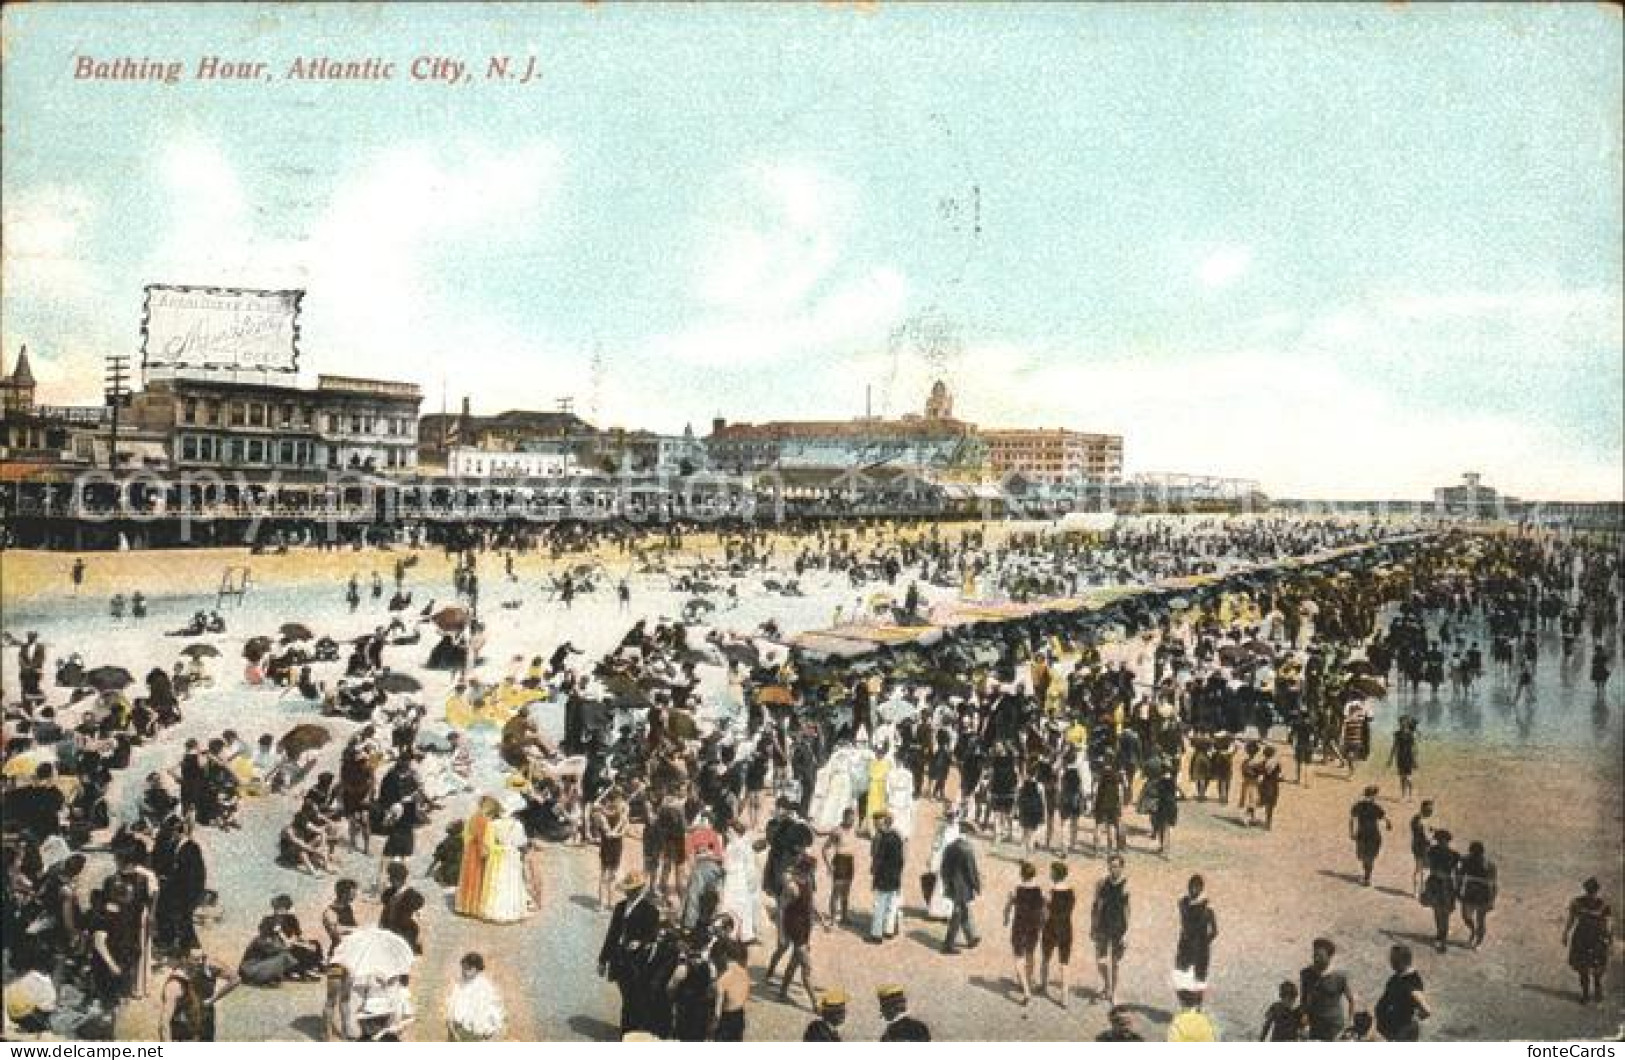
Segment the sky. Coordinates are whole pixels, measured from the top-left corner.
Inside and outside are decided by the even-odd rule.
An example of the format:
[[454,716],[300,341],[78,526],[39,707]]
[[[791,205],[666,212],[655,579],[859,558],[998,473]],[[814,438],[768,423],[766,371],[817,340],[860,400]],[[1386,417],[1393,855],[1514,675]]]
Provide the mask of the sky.
[[[552,407],[563,396],[597,424],[705,433],[712,421],[918,412],[934,377],[948,381],[960,416],[984,426],[1049,426],[1124,434],[1126,470],[1245,476],[1275,496],[1420,499],[1472,469],[1506,492],[1537,499],[1621,499],[1625,469],[1622,278],[1622,21],[1609,5],[879,5],[669,6],[9,5],[4,9],[3,122],[4,283],[0,338],[7,367],[26,342],[46,401],[94,400],[107,353],[137,353],[144,284],[304,288],[301,370],[419,381],[427,413],[469,397],[476,411]],[[395,61],[389,83],[321,83],[287,78],[295,58]],[[178,84],[76,80],[78,58],[180,61]],[[205,57],[267,64],[268,80],[198,81],[195,67]],[[484,77],[491,56],[535,57],[540,76],[526,85]],[[412,80],[417,57],[467,63],[466,84]]]

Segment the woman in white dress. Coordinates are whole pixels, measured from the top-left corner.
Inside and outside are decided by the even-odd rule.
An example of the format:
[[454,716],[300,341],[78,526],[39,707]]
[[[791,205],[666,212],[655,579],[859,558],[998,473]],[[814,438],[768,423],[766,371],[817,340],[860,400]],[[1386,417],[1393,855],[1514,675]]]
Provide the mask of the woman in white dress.
[[839,827],[844,812],[854,805],[850,749],[839,748],[818,774],[811,810],[810,819],[815,831],[827,832]]
[[[876,757],[866,740],[860,739],[856,747],[851,750],[847,761],[849,768],[850,800],[848,804],[856,809],[860,800],[866,800],[870,782],[870,767]],[[865,812],[859,812],[858,818],[861,823],[865,820]],[[836,820],[839,821],[840,813],[847,807],[843,806],[840,811],[836,811]]]
[[893,819],[894,830],[906,841],[911,839],[915,821],[914,784],[914,775],[911,770],[900,766],[895,763],[887,776],[885,784],[887,809]]
[[761,880],[754,845],[742,820],[736,819],[732,822],[724,853],[725,876],[719,911],[730,916],[736,925],[736,938],[747,945],[757,940],[757,913],[760,903]]
[[928,871],[938,880],[927,908],[927,917],[933,919],[947,919],[953,911],[953,904],[948,898],[940,881],[940,876],[944,850],[960,836],[960,829],[956,812],[951,809],[945,811],[940,822],[929,860]]
[[490,844],[485,885],[485,901],[480,918],[495,923],[511,923],[520,921],[528,914],[527,893],[524,880],[524,855],[527,839],[522,823],[512,815],[511,802],[505,802],[506,815],[491,823],[487,838]]

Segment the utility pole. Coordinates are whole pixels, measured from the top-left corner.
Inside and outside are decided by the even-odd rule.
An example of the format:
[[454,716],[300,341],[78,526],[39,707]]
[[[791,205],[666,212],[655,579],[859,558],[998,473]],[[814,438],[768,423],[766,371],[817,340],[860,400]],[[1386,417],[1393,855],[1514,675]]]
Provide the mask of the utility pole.
[[120,409],[129,393],[127,386],[129,379],[128,374],[129,356],[121,354],[112,354],[107,357],[105,397],[112,410],[109,459],[110,469],[116,477],[118,469],[118,442]]
[[605,371],[605,360],[600,343],[595,345],[594,352],[591,360],[590,377],[589,412],[590,422],[595,426],[599,423],[600,407]]

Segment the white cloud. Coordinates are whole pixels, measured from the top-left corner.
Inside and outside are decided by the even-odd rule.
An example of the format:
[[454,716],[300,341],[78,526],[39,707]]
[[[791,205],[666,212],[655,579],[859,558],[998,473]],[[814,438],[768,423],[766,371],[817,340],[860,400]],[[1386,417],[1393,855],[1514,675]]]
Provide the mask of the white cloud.
[[87,294],[92,278],[84,262],[88,256],[83,245],[98,210],[85,194],[72,186],[54,184],[22,189],[5,197],[1,226],[4,230],[4,286],[10,296],[36,299],[46,303],[78,301]]
[[1196,277],[1204,288],[1215,290],[1228,286],[1248,271],[1251,265],[1253,256],[1250,248],[1243,246],[1234,246],[1217,249],[1204,258],[1196,270]]
[[897,271],[878,267],[809,304],[796,306],[786,315],[753,314],[711,318],[670,336],[656,338],[651,344],[657,356],[671,356],[700,366],[734,366],[776,360],[791,355],[824,356],[855,347],[884,345],[886,333],[900,319],[907,302],[907,282]]
[[1433,372],[1469,389],[1478,382],[1519,380],[1520,389],[1536,378],[1530,372],[1565,372],[1617,373],[1625,307],[1619,292],[1596,289],[1571,290],[1426,292],[1374,297],[1323,312],[1306,322],[1299,343],[1301,351],[1334,357],[1378,373],[1401,367],[1410,372]]
[[[146,274],[161,282],[306,289],[306,348],[321,347],[321,362],[355,374],[434,375],[430,362],[470,348],[469,335],[483,325],[468,319],[464,292],[448,289],[433,262],[473,244],[491,248],[534,229],[559,186],[562,164],[556,147],[540,141],[499,152],[409,146],[372,156],[342,177],[310,212],[314,219],[301,231],[286,235],[266,230],[259,220],[264,214],[229,159],[209,142],[190,138],[173,145],[160,159],[159,172],[169,197],[168,232],[148,260]],[[521,350],[526,344],[507,334],[502,347]],[[493,362],[509,363],[499,352]]]
[[696,365],[725,366],[771,361],[795,354],[812,356],[838,354],[854,346],[883,344],[887,331],[900,319],[908,298],[908,283],[901,273],[889,266],[846,262],[847,245],[856,210],[856,193],[842,181],[804,165],[757,165],[746,169],[702,237],[696,256],[694,294],[702,310],[696,323],[650,341],[655,356],[671,356]]
[[1619,314],[1619,293],[1596,289],[1574,290],[1536,290],[1516,292],[1473,291],[1406,294],[1385,299],[1381,307],[1391,315],[1414,320],[1433,320],[1469,317],[1508,316],[1540,318],[1563,317],[1579,314]]
[[[1256,479],[1271,495],[1355,499],[1428,499],[1434,487],[1455,482],[1464,470],[1480,470],[1493,485],[1516,495],[1538,498],[1618,497],[1619,466],[1578,459],[1532,462],[1532,455],[1553,452],[1553,441],[1541,428],[1513,415],[1464,408],[1453,411],[1423,410],[1385,386],[1385,380],[1328,356],[1266,347],[1194,351],[1157,350],[1097,352],[983,341],[973,342],[946,374],[959,416],[985,427],[1036,426],[1122,434],[1128,473],[1174,472]],[[936,369],[916,359],[897,364],[890,413],[917,411]],[[889,358],[870,354],[843,365],[855,378],[891,379]]]
[[852,191],[837,180],[816,171],[794,165],[758,165],[746,170],[742,194],[728,205],[731,216],[712,227],[702,251],[697,293],[702,301],[723,311],[754,316],[783,313],[800,307],[839,262],[841,245],[850,226]]

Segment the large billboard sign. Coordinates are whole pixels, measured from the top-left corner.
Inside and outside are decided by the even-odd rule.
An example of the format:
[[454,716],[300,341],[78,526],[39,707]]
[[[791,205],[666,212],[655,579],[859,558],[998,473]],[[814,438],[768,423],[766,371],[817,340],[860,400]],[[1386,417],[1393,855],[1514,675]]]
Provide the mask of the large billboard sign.
[[188,286],[147,285],[142,326],[142,369],[163,372],[297,372],[300,306],[303,290],[272,291]]

